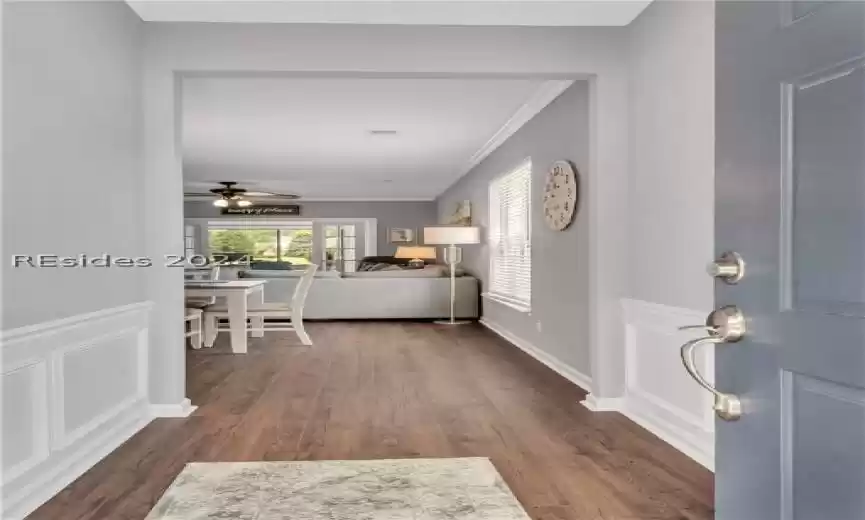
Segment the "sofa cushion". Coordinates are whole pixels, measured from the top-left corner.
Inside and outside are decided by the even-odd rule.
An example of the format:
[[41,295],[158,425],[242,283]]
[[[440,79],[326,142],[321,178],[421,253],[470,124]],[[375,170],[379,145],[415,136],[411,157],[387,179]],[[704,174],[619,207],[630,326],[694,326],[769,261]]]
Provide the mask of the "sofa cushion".
[[[369,256],[362,258],[358,265],[357,271],[365,271],[374,270],[370,267],[379,264],[388,264],[404,266],[408,266],[408,264],[411,259],[405,258],[396,258],[392,256]],[[434,259],[427,259],[423,262],[428,265],[431,264],[435,264],[436,260]]]
[[439,274],[433,271],[421,270],[382,270],[380,271],[369,271],[350,273],[345,273],[344,278],[440,278]]
[[[238,278],[255,279],[278,278],[298,278],[304,275],[305,269],[295,269],[293,270],[243,270],[238,272]],[[337,271],[317,271],[314,278],[339,278],[341,274]]]
[[448,276],[449,272],[447,267],[442,265],[428,265],[421,269],[404,269],[394,266],[374,271],[367,271],[352,273],[345,273],[344,278],[435,278]]
[[[251,261],[248,267],[252,270],[291,270],[295,268],[291,262],[283,261]],[[303,271],[303,266],[300,265],[296,267]]]

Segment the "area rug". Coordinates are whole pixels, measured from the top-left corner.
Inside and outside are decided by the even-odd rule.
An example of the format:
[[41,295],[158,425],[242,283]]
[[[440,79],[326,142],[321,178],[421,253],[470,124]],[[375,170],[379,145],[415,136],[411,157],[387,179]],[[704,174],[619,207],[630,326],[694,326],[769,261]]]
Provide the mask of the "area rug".
[[187,465],[147,516],[146,520],[192,520],[215,519],[252,520],[530,520],[527,515],[490,461],[485,458],[446,458],[355,461],[204,463],[192,463]]

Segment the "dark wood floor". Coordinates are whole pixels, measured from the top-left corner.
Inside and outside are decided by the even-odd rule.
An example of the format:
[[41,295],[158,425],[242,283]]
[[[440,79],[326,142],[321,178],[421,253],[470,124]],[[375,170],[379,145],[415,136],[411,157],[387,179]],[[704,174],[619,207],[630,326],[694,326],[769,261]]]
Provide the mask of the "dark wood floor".
[[578,404],[585,393],[525,354],[477,325],[453,328],[420,323],[309,323],[315,347],[301,347],[291,334],[272,333],[251,342],[248,355],[230,355],[224,333],[214,348],[188,353],[188,396],[201,407],[188,419],[158,419],[28,518],[44,520],[107,519],[142,520],[187,461],[298,460],[489,456],[534,520],[712,519],[713,477],[709,472],[617,413],[592,413]]

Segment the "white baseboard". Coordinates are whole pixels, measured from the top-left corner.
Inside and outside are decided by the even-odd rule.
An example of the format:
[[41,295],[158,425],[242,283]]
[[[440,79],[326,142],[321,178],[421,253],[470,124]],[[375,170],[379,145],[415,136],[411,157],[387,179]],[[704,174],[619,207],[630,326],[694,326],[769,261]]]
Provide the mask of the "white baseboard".
[[86,446],[77,449],[73,458],[63,465],[45,470],[33,485],[11,497],[5,497],[2,517],[6,520],[21,520],[45,503],[145,427],[152,419],[146,412],[147,408],[143,405],[127,413],[112,427],[90,438]]
[[600,398],[592,394],[587,395],[585,400],[581,401],[582,405],[591,411],[600,412],[610,411],[621,412],[624,405],[624,398]]
[[[16,397],[2,408],[4,462],[2,481],[2,519],[22,519],[85,472],[152,420],[148,399],[149,316],[150,302],[139,302],[2,332],[3,365],[0,374],[4,388]],[[16,435],[6,435],[6,425],[12,424]]]
[[[681,332],[677,327],[702,323],[705,319],[706,311],[674,307],[646,301],[626,299],[622,301],[626,359],[626,394],[619,411],[641,426],[710,470],[714,469],[714,417],[711,394],[700,387],[687,375],[679,356],[679,346],[694,337],[692,332]],[[704,349],[698,358],[698,367],[711,382],[714,378],[714,361],[712,349]]]
[[569,381],[588,392],[591,392],[591,378],[584,374],[550,354],[542,350],[523,339],[516,336],[500,325],[485,318],[481,318],[480,323],[540,362]]
[[660,415],[652,413],[652,407],[641,404],[639,398],[628,397],[622,405],[621,413],[650,432],[708,469],[714,472],[714,437],[708,440],[705,436],[694,436],[687,433],[674,422],[662,419]]
[[184,418],[190,416],[197,408],[197,406],[192,405],[189,399],[185,399],[178,404],[151,404],[150,407],[151,413],[154,418]]
[[[599,412],[612,411],[621,413],[708,469],[714,470],[714,416],[711,410],[711,396],[688,377],[679,359],[678,346],[692,337],[687,333],[677,330],[679,326],[701,323],[707,313],[700,310],[685,309],[635,300],[622,300],[626,344],[626,394],[622,397],[613,398],[597,397],[591,393],[591,379],[525,340],[516,336],[497,323],[484,319],[479,322],[570,381],[590,392],[581,404],[590,410]],[[712,379],[714,367],[712,352],[707,350],[698,361],[700,368]]]

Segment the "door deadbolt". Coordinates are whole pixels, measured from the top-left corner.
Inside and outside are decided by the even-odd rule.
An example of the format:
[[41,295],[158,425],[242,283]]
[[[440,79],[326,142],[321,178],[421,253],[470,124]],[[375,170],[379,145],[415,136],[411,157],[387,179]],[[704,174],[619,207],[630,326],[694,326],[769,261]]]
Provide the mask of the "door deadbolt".
[[710,276],[717,278],[728,284],[736,284],[745,276],[745,263],[742,257],[737,253],[732,251],[728,251],[721,254],[719,258],[707,266],[707,271]]

